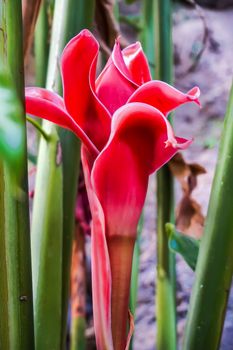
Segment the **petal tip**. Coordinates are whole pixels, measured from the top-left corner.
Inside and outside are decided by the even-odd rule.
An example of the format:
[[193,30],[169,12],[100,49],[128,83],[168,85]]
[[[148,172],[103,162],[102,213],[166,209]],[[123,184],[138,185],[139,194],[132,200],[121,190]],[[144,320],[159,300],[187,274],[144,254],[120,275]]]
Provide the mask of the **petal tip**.
[[200,106],[201,108],[201,104],[199,99],[200,95],[200,91],[199,87],[196,86],[194,87],[190,90],[188,91],[187,96],[189,100],[194,102]]
[[165,148],[166,148],[170,146],[174,148],[175,149],[180,150],[184,150],[186,149],[193,143],[194,139],[187,140],[182,138],[171,138],[166,141],[165,142]]

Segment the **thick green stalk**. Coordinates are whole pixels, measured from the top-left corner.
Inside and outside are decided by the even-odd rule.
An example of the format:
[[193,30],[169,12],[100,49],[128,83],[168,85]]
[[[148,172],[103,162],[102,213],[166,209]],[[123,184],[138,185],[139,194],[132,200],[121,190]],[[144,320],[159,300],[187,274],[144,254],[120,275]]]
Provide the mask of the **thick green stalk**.
[[36,79],[36,86],[44,87],[46,83],[47,66],[48,62],[49,44],[49,23],[48,25],[47,0],[42,0],[41,3],[39,14],[36,25],[35,34],[35,57]]
[[[63,232],[62,228],[63,222],[63,187],[62,164],[62,153],[59,138],[55,126],[51,123],[47,122],[43,122],[43,129],[49,137],[49,142],[41,137],[39,149],[36,182],[32,222],[32,258],[33,280],[34,304],[35,340],[36,350],[61,350],[62,292],[62,274]],[[48,70],[48,75],[46,88],[53,89],[57,71],[57,57],[55,47],[57,38],[52,37]]]
[[[27,176],[26,132],[26,131],[25,127],[25,149],[24,158],[22,164],[22,169],[23,179],[17,179],[23,191],[23,195],[19,198],[15,198],[14,191],[10,178],[9,171],[4,164],[0,162],[0,286],[0,311],[1,315],[0,320],[0,348],[6,350],[12,349],[17,350],[23,349],[27,350],[34,349],[33,324],[32,292],[31,271],[29,218]],[[15,1],[1,1],[0,6],[0,62],[8,66],[19,98],[24,105],[24,87],[23,64],[22,29],[21,0]],[[25,115],[18,116],[25,121]]]
[[[59,316],[61,336],[61,347],[65,345],[66,333],[67,313],[69,293],[71,256],[74,225],[75,204],[77,189],[77,183],[79,168],[79,160],[80,154],[79,147],[79,142],[75,136],[69,132],[64,130],[59,131],[62,147],[63,173],[63,216],[63,221],[59,223],[63,233],[63,238],[62,247],[63,251],[62,260],[62,280],[61,285],[56,292],[61,298],[61,321]],[[94,0],[85,1],[65,0],[56,0],[55,5],[51,44],[50,52],[48,78],[50,87],[62,95],[62,89],[60,76],[57,62],[65,45],[70,38],[79,32],[81,28],[91,26],[93,20]],[[49,217],[53,211],[53,204],[48,209],[46,216]],[[48,160],[48,156],[44,147],[43,158]],[[46,177],[42,167],[41,176]],[[45,129],[47,132],[47,125]]]
[[155,78],[155,43],[154,39],[155,33],[155,1],[153,0],[144,0],[142,3],[142,13],[140,26],[142,29],[140,33],[140,40],[142,44],[148,60],[152,77]]
[[[137,230],[137,238],[135,243],[133,256],[132,269],[131,278],[130,293],[129,308],[131,313],[134,318],[135,315],[136,308],[137,304],[138,286],[139,265],[140,261],[140,244],[141,234],[143,226],[144,221],[143,212],[139,221],[139,222]],[[133,348],[133,335],[130,342],[130,350],[134,349]]]
[[43,125],[46,132],[49,136],[49,141],[41,138],[39,150],[35,193],[32,222],[32,264],[33,276],[34,310],[35,338],[36,350],[60,350],[61,346],[60,331],[61,333],[61,303],[62,261],[62,179],[61,148],[55,127],[48,123]]
[[[157,288],[156,304],[157,314],[157,346],[158,350],[172,350],[176,349],[176,312],[175,289],[176,280],[175,279],[175,254],[169,250],[168,243],[168,237],[165,228],[165,223],[174,221],[173,190],[173,180],[170,172],[168,166],[164,166],[157,174],[157,238],[157,280],[156,284]],[[154,0],[155,20],[155,42],[156,44],[155,49],[156,55],[155,64],[156,78],[171,84],[173,79],[172,44],[171,6],[171,0]]]
[[165,223],[173,221],[172,213],[173,211],[173,186],[170,172],[166,166],[157,173],[157,200],[158,204],[157,215],[157,280],[156,285],[157,289],[156,298],[157,333],[157,347],[159,350],[168,349],[176,349],[176,314],[175,291],[175,257],[174,253],[169,251],[168,238],[165,228]]
[[[70,277],[71,259],[74,225],[75,205],[76,201],[78,177],[79,173],[80,155],[80,142],[72,133],[64,129],[60,129],[59,134],[62,146],[63,162],[63,255],[62,288],[62,336],[63,348],[65,345],[68,304],[70,291]],[[55,2],[55,10],[53,28],[53,36],[59,38],[59,40],[54,48],[50,49],[56,52],[56,57],[60,57],[63,49],[66,44],[71,37],[77,34],[82,28],[91,28],[93,23],[94,10],[95,0],[60,0]],[[62,89],[60,75],[53,73],[56,77],[54,81],[54,88],[62,95]]]
[[233,223],[232,206],[233,184],[232,180],[233,175],[233,84],[232,86],[220,146],[215,175],[212,188],[207,217],[204,234],[200,247],[200,251],[196,268],[196,276],[189,309],[183,349],[186,350],[200,350],[209,349],[214,350],[219,348],[229,292],[231,285],[233,269]]

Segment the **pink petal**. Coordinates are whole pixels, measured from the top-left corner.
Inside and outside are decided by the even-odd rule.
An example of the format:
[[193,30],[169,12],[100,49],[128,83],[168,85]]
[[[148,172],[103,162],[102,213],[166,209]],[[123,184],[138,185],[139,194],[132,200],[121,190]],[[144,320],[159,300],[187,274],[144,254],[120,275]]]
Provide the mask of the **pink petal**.
[[97,79],[96,82],[96,91],[99,98],[109,111],[112,114],[120,107],[126,103],[128,99],[137,88],[138,86],[132,79],[131,74],[126,65],[123,58],[119,43],[117,40],[112,53],[112,54],[106,65],[104,69]]
[[101,350],[106,349],[113,350],[111,327],[111,272],[105,230],[105,219],[102,208],[90,182],[91,170],[93,162],[92,156],[83,145],[81,154],[85,180],[92,216],[92,232],[91,236],[92,242],[91,250],[92,264],[92,288],[94,325],[96,338],[97,349]]
[[171,111],[177,107],[187,102],[194,102],[200,104],[199,100],[200,92],[199,88],[195,87],[185,94],[176,89],[170,85],[162,81],[150,81],[137,89],[129,98],[128,102],[140,102],[148,104],[156,108],[166,115]]
[[100,151],[106,143],[108,139],[110,131],[110,124],[111,122],[109,113],[97,97],[95,91],[95,81],[96,67],[99,48],[98,43],[92,34],[87,30],[83,30],[68,43],[63,52],[61,62],[61,68],[63,81],[64,97],[65,104],[67,111],[93,142]]
[[147,59],[143,51],[140,43],[138,42],[137,42],[129,46],[122,51],[124,61],[131,75],[133,81],[139,86],[151,80],[151,76]]
[[41,88],[34,87],[30,87],[25,89],[26,105],[26,111],[27,113],[40,118],[48,120],[60,126],[68,129],[74,132],[88,148],[91,151],[96,155],[99,153],[94,145],[80,127],[76,123],[67,112],[64,107],[64,103],[62,98],[54,92]]

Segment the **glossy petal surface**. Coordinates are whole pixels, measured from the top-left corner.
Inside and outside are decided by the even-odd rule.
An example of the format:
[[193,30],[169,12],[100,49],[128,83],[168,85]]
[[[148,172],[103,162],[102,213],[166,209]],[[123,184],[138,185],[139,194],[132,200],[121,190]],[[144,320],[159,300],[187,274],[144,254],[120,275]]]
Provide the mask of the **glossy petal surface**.
[[149,174],[157,170],[171,158],[176,153],[178,149],[187,147],[191,142],[184,139],[174,137],[171,126],[161,112],[150,106],[140,103],[132,103],[122,107],[114,114],[112,122],[112,130],[109,142],[96,160],[92,172],[92,176],[93,186],[103,208],[106,219],[107,231],[107,235],[122,234],[135,234],[137,224],[145,198]]
[[[112,130],[108,144],[95,161],[91,173],[91,184],[103,211],[104,224],[101,229],[105,231],[110,262],[112,281],[111,307],[112,313],[112,330],[114,347],[118,349],[124,349],[127,345],[126,323],[132,258],[137,226],[146,195],[149,175],[159,168],[173,156],[180,147],[187,147],[191,141],[175,138],[170,125],[161,112],[150,106],[140,103],[132,103],[124,106],[115,112],[112,122]],[[103,275],[99,273],[99,283],[106,284],[105,280],[101,281]]]
[[96,91],[99,98],[109,111],[112,114],[120,107],[126,103],[128,99],[137,88],[139,86],[133,82],[130,71],[128,69],[124,61],[119,42],[117,40],[112,53],[104,69],[98,78],[96,82]]
[[137,42],[129,46],[122,51],[124,61],[129,71],[133,81],[139,86],[151,80],[151,76],[147,59],[143,51],[140,43],[138,42]]
[[71,40],[64,49],[61,61],[61,67],[63,82],[64,96],[64,100],[66,108],[69,113],[75,121],[83,130],[88,136],[100,151],[106,143],[108,139],[110,131],[110,116],[108,112],[96,95],[95,90],[95,83],[96,67],[99,47],[98,43],[91,33],[87,30],[84,30]]
[[164,82],[160,81],[150,81],[137,89],[129,98],[128,102],[142,102],[152,106],[156,108],[161,111],[165,116],[171,111],[183,104],[189,102],[194,102],[200,104],[199,99],[200,91],[198,87],[195,87],[185,94],[168,84]]

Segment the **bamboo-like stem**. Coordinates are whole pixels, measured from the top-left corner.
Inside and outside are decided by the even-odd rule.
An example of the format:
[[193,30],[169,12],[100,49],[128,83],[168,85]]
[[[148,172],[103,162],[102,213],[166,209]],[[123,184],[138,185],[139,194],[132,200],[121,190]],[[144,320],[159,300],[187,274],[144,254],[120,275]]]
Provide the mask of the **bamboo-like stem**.
[[208,349],[215,350],[219,348],[229,292],[231,285],[233,269],[233,227],[232,204],[233,182],[232,183],[233,171],[233,84],[232,86],[225,119],[216,169],[215,175],[213,183],[204,234],[200,247],[198,260],[196,268],[196,277],[190,303],[183,347],[184,350],[192,350],[196,349],[201,350]]
[[[74,210],[76,197],[79,166],[79,143],[76,137],[67,131],[61,129],[60,134],[62,146],[63,174],[63,213],[59,216],[58,221],[60,225],[59,236],[60,238],[60,229],[62,229],[63,235],[62,244],[63,254],[57,263],[57,267],[59,270],[59,264],[62,260],[62,269],[61,273],[62,279],[60,286],[56,292],[62,299],[57,301],[56,309],[58,313],[59,306],[61,309],[61,320],[60,316],[56,319],[57,329],[60,328],[60,348],[65,346],[66,333],[67,313],[69,293],[71,256],[74,224]],[[59,64],[59,58],[64,47],[68,40],[82,28],[84,23],[86,27],[91,26],[93,15],[94,0],[89,1],[61,0],[56,0],[55,5],[50,54],[48,75],[47,80],[47,85],[61,94],[62,90],[60,75],[58,70]],[[56,158],[55,152],[51,156],[44,145],[42,139],[40,148],[41,160],[41,186],[48,176],[43,170],[43,163],[48,163],[50,159]],[[50,206],[46,205],[46,217],[49,218],[53,211],[54,200],[51,196],[50,201],[52,201]],[[46,132],[51,131],[51,124],[45,122],[44,127]],[[54,228],[49,227],[50,234],[54,234]],[[54,133],[55,129],[51,132]],[[39,214],[36,214],[39,218]]]
[[[169,250],[168,243],[168,237],[165,228],[165,223],[174,221],[173,212],[174,208],[173,203],[173,180],[170,172],[168,166],[164,166],[157,174],[157,200],[158,204],[157,215],[157,280],[156,284],[157,288],[156,302],[157,328],[157,350],[172,350],[176,349],[176,312],[175,289],[176,282],[175,271],[175,254]],[[156,48],[155,46],[156,57],[155,62],[156,78],[171,84],[173,79],[172,44],[171,6],[171,0],[155,0],[155,36]]]
[[142,30],[140,33],[140,40],[147,57],[149,64],[151,73],[153,78],[155,78],[155,42],[154,38],[155,34],[155,1],[153,0],[144,0],[142,3],[142,13],[140,27]]
[[[0,345],[1,349],[8,350],[13,349],[18,350],[22,349],[29,350],[34,350],[33,321],[32,292],[31,269],[28,196],[27,171],[26,136],[26,127],[25,130],[25,149],[24,158],[22,164],[22,169],[23,179],[18,179],[23,191],[23,196],[18,199],[14,197],[14,193],[10,179],[10,174],[4,164],[0,162],[0,286],[0,308],[1,312],[0,323]],[[21,0],[2,2],[0,4],[0,62],[8,66],[14,82],[18,97],[24,105],[23,47],[22,40],[22,23]],[[18,116],[25,122],[25,115]]]
[[[60,129],[59,134],[61,140],[63,156],[63,220],[63,250],[62,285],[62,340],[63,348],[65,347],[66,335],[66,329],[68,310],[68,306],[70,290],[70,274],[72,247],[74,227],[74,219],[77,187],[79,171],[80,157],[80,142],[72,133],[64,129]],[[61,0],[56,4],[55,11],[58,15],[55,17],[54,28],[57,27],[57,33],[53,36],[57,35],[60,39],[59,44],[57,47],[57,57],[59,57],[64,47],[68,40],[82,29],[87,28],[91,29],[93,21],[95,2],[94,0]],[[58,74],[55,81],[55,89],[62,95],[62,89],[60,77]]]
[[[61,350],[62,290],[62,260],[63,232],[62,228],[63,222],[63,200],[62,153],[59,139],[56,128],[53,124],[46,121],[42,123],[44,132],[49,136],[49,143],[41,137],[39,148],[37,171],[33,211],[32,222],[32,258],[33,280],[34,304],[35,340],[36,350]],[[46,88],[53,89],[58,70],[57,59],[56,43],[59,38],[52,35],[50,53]]]
[[[137,302],[138,288],[139,263],[140,261],[140,242],[141,234],[143,226],[144,218],[142,212],[141,217],[138,225],[137,232],[137,238],[135,243],[133,256],[132,269],[131,277],[130,294],[129,308],[131,313],[134,318],[135,314]],[[133,335],[130,342],[130,350],[134,349],[133,348]]]
[[41,3],[39,14],[36,25],[35,32],[35,57],[36,79],[36,86],[44,87],[46,83],[47,66],[48,62],[49,44],[49,30],[48,17],[46,0],[42,0]]

